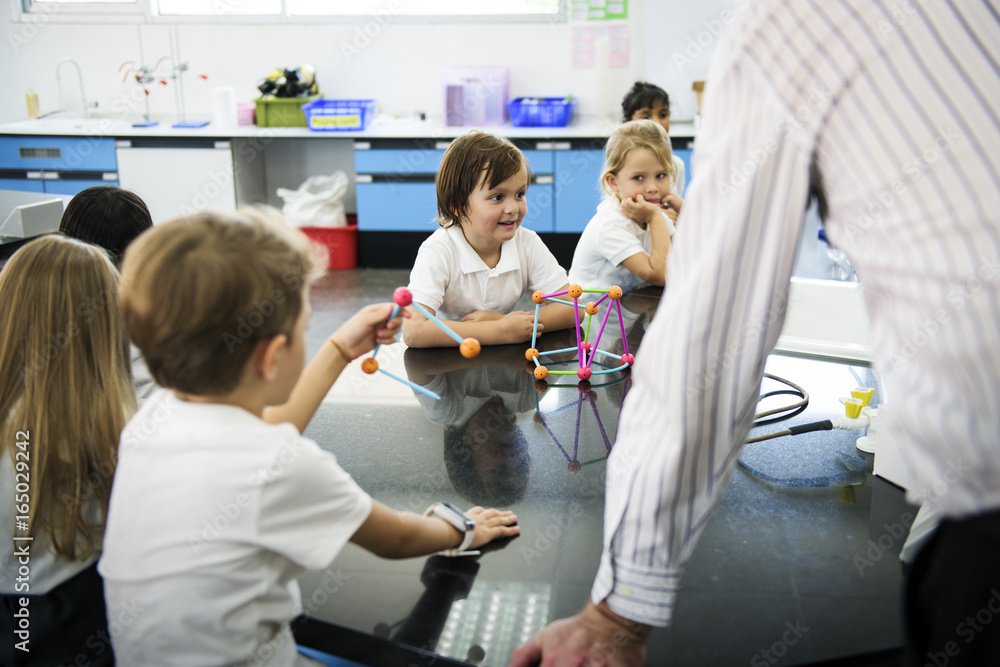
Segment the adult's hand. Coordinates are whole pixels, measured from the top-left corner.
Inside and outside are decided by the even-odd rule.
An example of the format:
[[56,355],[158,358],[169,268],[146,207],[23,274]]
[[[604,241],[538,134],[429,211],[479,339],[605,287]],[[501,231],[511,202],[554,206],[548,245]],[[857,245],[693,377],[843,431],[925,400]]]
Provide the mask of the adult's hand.
[[537,665],[544,667],[644,667],[646,660],[645,642],[651,628],[628,620],[612,612],[603,602],[598,606],[589,601],[587,606],[576,616],[555,621],[541,630],[528,642],[519,648],[512,654],[509,667],[533,667]]

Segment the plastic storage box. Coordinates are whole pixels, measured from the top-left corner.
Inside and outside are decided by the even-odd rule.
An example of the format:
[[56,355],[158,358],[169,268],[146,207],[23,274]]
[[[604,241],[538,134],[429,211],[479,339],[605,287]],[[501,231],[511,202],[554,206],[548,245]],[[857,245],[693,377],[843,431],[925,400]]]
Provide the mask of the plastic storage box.
[[316,131],[357,131],[366,129],[370,123],[374,114],[376,101],[372,99],[362,100],[334,100],[318,99],[303,106],[309,129]]
[[541,98],[533,97],[525,98],[521,97],[508,102],[508,107],[512,125],[516,127],[565,127],[570,122],[575,104],[571,97],[556,98],[552,97]]
[[442,70],[442,81],[444,92],[444,119],[447,126],[495,126],[504,124],[507,119],[507,110],[506,101],[508,97],[509,73],[507,68],[481,67],[483,68],[451,68]]
[[311,101],[320,99],[320,94],[309,97],[301,98],[280,98],[272,96],[261,97],[256,99],[256,124],[260,127],[306,127],[307,123],[305,115],[302,110],[303,106]]

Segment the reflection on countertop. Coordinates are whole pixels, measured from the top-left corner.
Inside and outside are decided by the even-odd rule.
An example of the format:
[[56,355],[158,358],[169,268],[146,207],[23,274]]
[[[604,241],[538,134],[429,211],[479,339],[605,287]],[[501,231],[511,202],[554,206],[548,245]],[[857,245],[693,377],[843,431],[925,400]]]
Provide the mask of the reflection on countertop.
[[[398,343],[378,352],[413,382],[434,387],[443,397],[439,404],[388,378],[350,380],[332,392],[305,434],[336,454],[342,466],[375,498],[398,509],[421,512],[434,501],[507,506],[518,513],[522,535],[468,562],[442,562],[438,557],[387,562],[349,544],[326,571],[308,573],[301,578],[304,608],[311,616],[378,641],[405,643],[455,659],[485,666],[504,666],[511,651],[551,620],[576,613],[587,599],[602,551],[603,497],[608,447],[613,444],[623,400],[634,390],[628,377],[582,387],[564,377],[539,390],[525,363],[525,344],[487,348],[474,360],[466,360],[453,349],[412,350]],[[904,503],[901,491],[870,475],[872,458],[853,447],[857,432],[829,431],[750,444],[741,455],[746,465],[734,473],[686,568],[672,626],[652,634],[648,664],[720,665],[745,664],[782,639],[790,624],[804,630],[794,645],[783,646],[782,664],[795,664],[896,647],[901,643],[899,538],[875,560],[867,553],[887,529],[916,512]],[[754,432],[774,430],[843,413],[838,398],[860,384],[875,384],[876,378],[868,367],[771,355],[766,370],[803,386],[812,398],[805,413]],[[311,344],[317,346],[347,311],[392,293],[393,286],[406,283],[402,272],[360,272],[329,276],[313,289],[314,320],[310,327]],[[659,299],[657,290],[630,295],[642,314],[628,334],[630,350],[637,343]],[[543,334],[538,349],[566,347],[568,332]],[[789,396],[772,396],[768,406]]]

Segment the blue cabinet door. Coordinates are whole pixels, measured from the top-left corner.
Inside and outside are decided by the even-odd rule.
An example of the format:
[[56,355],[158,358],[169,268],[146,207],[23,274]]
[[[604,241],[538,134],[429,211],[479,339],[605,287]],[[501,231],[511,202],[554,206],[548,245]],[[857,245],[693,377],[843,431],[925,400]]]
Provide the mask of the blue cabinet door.
[[0,168],[12,169],[59,171],[117,171],[117,164],[114,139],[105,137],[77,136],[0,136]]
[[118,186],[118,181],[90,180],[48,180],[44,181],[44,192],[54,194],[75,195],[85,189],[96,186],[108,186],[106,185]]
[[554,196],[554,185],[545,183],[532,183],[528,189],[526,197],[528,206],[522,225],[527,228],[539,233],[546,233],[554,231],[554,211],[555,207]]
[[372,183],[356,183],[356,195],[358,226],[360,231],[435,231],[438,226],[435,219],[437,212],[435,183],[429,182],[374,182]]
[[599,182],[604,162],[604,150],[567,150],[554,152],[555,158],[554,184],[555,200],[554,232],[581,232],[595,213],[603,195]]
[[0,190],[24,191],[29,192],[36,192],[40,193],[44,191],[43,185],[43,181],[35,179],[12,179],[6,178],[0,180]]
[[691,161],[692,150],[688,149],[676,149],[672,152],[683,160],[685,167],[685,192],[681,193],[682,199],[686,194],[687,189],[690,184],[692,176]]

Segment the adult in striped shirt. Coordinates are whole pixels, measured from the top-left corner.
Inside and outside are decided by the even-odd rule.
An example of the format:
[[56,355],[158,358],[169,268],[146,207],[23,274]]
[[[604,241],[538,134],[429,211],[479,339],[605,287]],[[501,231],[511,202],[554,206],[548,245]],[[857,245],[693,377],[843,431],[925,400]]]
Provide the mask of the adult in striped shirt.
[[637,355],[633,390],[624,407],[618,439],[608,463],[603,556],[588,605],[580,615],[551,624],[511,657],[516,667],[559,656],[563,664],[641,665],[649,629],[669,624],[682,569],[732,473],[755,410],[764,363],[781,330],[802,215],[811,186],[821,177],[826,200],[825,223],[831,243],[849,253],[861,278],[873,330],[875,363],[895,407],[880,428],[907,448],[911,502],[926,503],[944,519],[932,541],[921,551],[907,585],[907,648],[909,665],[944,655],[950,665],[1000,665],[1000,615],[970,634],[956,634],[960,625],[988,607],[1000,585],[1000,105],[1000,19],[995,3],[967,0],[948,2],[848,0],[754,2],[720,40],[707,80],[704,121],[694,157],[693,176],[669,267],[665,300]]

